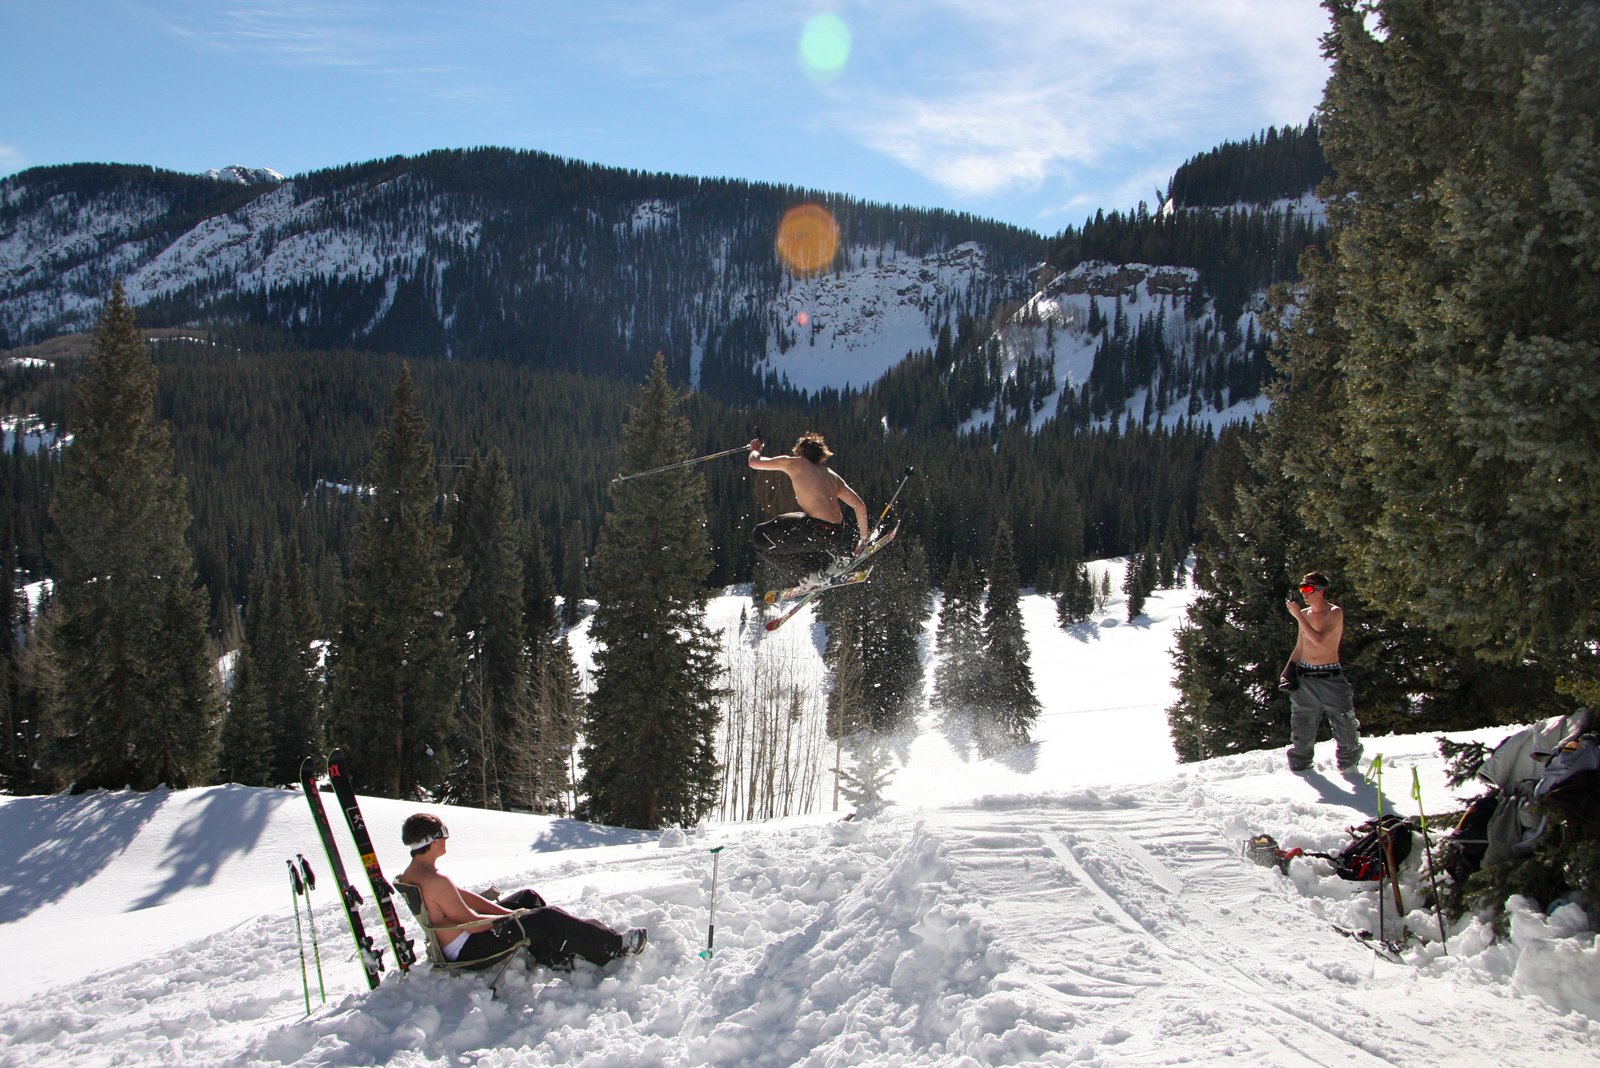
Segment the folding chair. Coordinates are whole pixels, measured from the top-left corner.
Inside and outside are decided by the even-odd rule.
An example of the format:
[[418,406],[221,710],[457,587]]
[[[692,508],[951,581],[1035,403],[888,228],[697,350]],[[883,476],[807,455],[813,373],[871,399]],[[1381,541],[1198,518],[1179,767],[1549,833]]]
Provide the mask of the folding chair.
[[438,932],[442,930],[453,935],[453,929],[448,927],[436,929],[431,923],[419,886],[396,879],[393,885],[401,892],[424,934],[428,961],[433,969],[452,974],[494,970],[494,975],[488,985],[494,994],[498,983],[517,956],[528,949],[529,943],[526,938],[491,956],[464,961],[452,961],[445,957]]

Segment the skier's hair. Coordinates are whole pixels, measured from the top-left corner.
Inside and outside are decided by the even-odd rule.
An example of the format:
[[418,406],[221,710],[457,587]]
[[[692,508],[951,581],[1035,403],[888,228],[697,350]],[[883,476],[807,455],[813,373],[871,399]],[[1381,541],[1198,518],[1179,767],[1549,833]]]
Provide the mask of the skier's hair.
[[1326,575],[1319,571],[1310,571],[1303,576],[1302,583],[1316,586],[1326,590],[1330,584]]
[[401,836],[403,844],[415,855],[425,852],[436,840],[448,838],[448,831],[441,819],[433,814],[425,813],[417,813],[407,818],[402,825]]
[[791,450],[794,455],[800,456],[816,464],[820,464],[833,455],[822,434],[812,431],[808,431],[800,436]]

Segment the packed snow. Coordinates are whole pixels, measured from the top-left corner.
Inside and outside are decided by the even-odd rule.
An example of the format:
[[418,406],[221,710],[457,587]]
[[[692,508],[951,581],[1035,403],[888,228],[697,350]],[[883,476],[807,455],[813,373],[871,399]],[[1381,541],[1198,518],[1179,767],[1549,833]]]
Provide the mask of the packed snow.
[[[1471,918],[1452,927],[1446,948],[1417,888],[1419,848],[1407,868],[1404,926],[1417,936],[1396,962],[1333,927],[1401,930],[1369,884],[1339,881],[1325,860],[1294,860],[1287,876],[1241,857],[1241,841],[1263,830],[1285,845],[1332,851],[1379,803],[1376,784],[1332,768],[1331,742],[1319,746],[1313,773],[1292,776],[1277,751],[1178,765],[1166,734],[1165,709],[1173,700],[1170,648],[1192,590],[1158,592],[1132,623],[1116,597],[1094,621],[1064,632],[1047,597],[1023,598],[1042,713],[1031,745],[993,761],[962,755],[926,715],[917,732],[897,742],[887,807],[875,814],[832,811],[830,788],[803,815],[644,833],[546,817],[440,808],[452,831],[443,868],[468,887],[533,885],[551,902],[619,927],[648,926],[648,951],[602,968],[512,970],[493,996],[482,978],[436,974],[423,965],[367,990],[304,802],[297,791],[237,788],[0,799],[0,956],[8,962],[0,1009],[0,1065],[953,1065],[1577,1065],[1600,1059],[1600,960],[1591,919],[1572,903],[1546,914],[1515,900],[1509,940]],[[819,628],[808,610],[773,637],[757,637],[746,590],[715,599],[710,614],[734,658],[775,657],[820,687]],[[1432,812],[1452,807],[1434,737],[1367,737],[1367,757],[1382,753],[1384,804],[1410,813],[1412,768]],[[320,878],[312,898],[326,1001],[308,942],[304,986],[286,860],[303,852]],[[368,798],[362,803],[387,872],[405,864],[397,827],[418,804]],[[715,953],[705,956],[717,849]],[[589,661],[583,630],[572,637],[581,661]],[[1460,735],[1496,741],[1506,730]]]

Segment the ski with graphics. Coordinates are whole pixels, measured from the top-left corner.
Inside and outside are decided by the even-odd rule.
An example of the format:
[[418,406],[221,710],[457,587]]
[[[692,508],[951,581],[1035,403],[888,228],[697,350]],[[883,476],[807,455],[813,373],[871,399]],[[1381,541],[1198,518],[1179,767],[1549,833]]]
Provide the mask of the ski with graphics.
[[[798,600],[781,614],[765,624],[765,630],[772,633],[795,615],[821,593],[844,586],[857,584],[865,581],[870,568],[863,569],[862,566],[868,558],[892,541],[899,528],[897,524],[886,532],[874,537],[868,546],[834,573],[843,578],[825,579],[822,584],[806,588],[799,588]],[[774,598],[766,603],[773,603],[779,598]],[[781,596],[788,596],[788,590]]]
[[346,817],[353,838],[372,887],[374,897],[394,951],[396,961],[402,972],[408,971],[416,959],[412,941],[407,938],[394,904],[394,891],[382,874],[371,838],[361,813],[343,750],[335,749],[328,757],[329,778]]
[[808,593],[817,593],[836,586],[853,584],[863,581],[872,568],[863,566],[870,557],[893,540],[899,528],[897,523],[893,528],[879,534],[857,555],[847,560],[843,560],[817,578],[780,590],[770,590],[763,595],[764,603],[770,605],[800,597]]
[[346,874],[317,785],[316,759],[308,756],[302,763],[301,784],[326,853],[337,891],[344,909],[360,960],[371,988],[378,988],[383,964],[380,948],[375,947],[372,936],[366,932],[359,909],[363,899]]

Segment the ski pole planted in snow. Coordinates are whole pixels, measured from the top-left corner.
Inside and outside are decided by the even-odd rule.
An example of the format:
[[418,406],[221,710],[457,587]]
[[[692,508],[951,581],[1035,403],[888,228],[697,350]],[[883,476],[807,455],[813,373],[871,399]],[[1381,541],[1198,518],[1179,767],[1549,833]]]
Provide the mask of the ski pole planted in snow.
[[299,899],[305,892],[301,877],[292,860],[287,860],[287,864],[291,883],[292,897],[295,912],[296,926],[306,1013],[309,1017],[311,1012],[308,976],[304,950],[304,935],[300,920]]
[[320,961],[320,951],[311,900],[311,892],[315,887],[315,879],[312,869],[303,854],[297,854],[301,873],[305,887],[305,894],[307,901],[307,924],[310,928],[315,964],[319,980],[319,991],[322,1003],[326,1004],[326,993]]
[[713,877],[711,894],[707,949],[699,955],[705,959],[709,959],[714,956],[714,940],[716,899],[718,883],[718,856],[724,847],[718,846],[710,850],[713,860]]
[[1419,823],[1424,842],[1425,851],[1433,891],[1434,905],[1444,952],[1448,955],[1448,944],[1437,883],[1437,878],[1427,826],[1425,808],[1422,802],[1419,773],[1414,765],[1412,796],[1417,800],[1419,807]]

